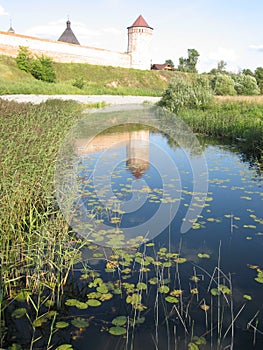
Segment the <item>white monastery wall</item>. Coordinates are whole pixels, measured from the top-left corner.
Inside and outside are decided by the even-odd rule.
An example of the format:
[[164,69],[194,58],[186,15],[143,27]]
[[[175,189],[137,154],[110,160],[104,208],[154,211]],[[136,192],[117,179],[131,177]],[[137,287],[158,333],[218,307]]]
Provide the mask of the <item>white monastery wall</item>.
[[101,65],[112,66],[127,68],[132,68],[132,57],[131,53],[123,53],[97,48],[75,45],[62,42],[43,39],[5,32],[0,32],[0,54],[7,55],[15,57],[17,54],[20,46],[27,46],[32,53],[39,55],[43,54],[51,58],[56,62],[75,63],[85,63]]

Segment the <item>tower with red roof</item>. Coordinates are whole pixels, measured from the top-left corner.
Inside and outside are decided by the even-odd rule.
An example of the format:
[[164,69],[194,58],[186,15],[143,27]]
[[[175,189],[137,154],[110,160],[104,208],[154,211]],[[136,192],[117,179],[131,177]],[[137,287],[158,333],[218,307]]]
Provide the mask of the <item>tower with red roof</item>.
[[153,28],[148,25],[144,18],[140,15],[132,25],[133,26],[128,27],[128,48],[127,52],[131,55],[131,61],[132,59],[131,65],[133,68],[144,69],[150,69],[151,65],[151,45],[153,30]]

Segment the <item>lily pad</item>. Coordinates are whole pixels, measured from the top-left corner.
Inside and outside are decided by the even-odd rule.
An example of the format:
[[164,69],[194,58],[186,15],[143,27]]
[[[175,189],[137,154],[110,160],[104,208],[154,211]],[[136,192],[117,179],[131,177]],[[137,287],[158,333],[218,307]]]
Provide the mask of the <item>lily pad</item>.
[[86,328],[90,325],[89,324],[88,320],[79,317],[74,319],[71,322],[71,324],[77,328]]
[[166,301],[170,303],[174,303],[174,304],[179,302],[179,300],[175,297],[171,296],[167,296],[165,299]]
[[110,334],[118,336],[126,334],[126,329],[124,327],[117,326],[109,328],[109,332]]
[[160,286],[158,290],[159,290],[160,293],[164,293],[165,294],[169,292],[170,288],[168,286],[164,285],[163,285],[161,286]]
[[101,302],[98,300],[94,299],[90,299],[87,301],[87,305],[94,307],[97,307],[101,305]]
[[55,327],[58,329],[62,329],[68,327],[69,323],[62,321],[60,321],[56,323]]
[[146,290],[147,289],[147,285],[145,283],[141,282],[139,282],[138,284],[137,282],[137,287],[136,285],[137,289],[142,290]]
[[127,321],[127,317],[125,316],[119,316],[117,317],[112,320],[112,324],[116,326],[121,326],[125,325]]
[[59,346],[55,349],[58,350],[72,350],[73,348],[71,344],[63,344]]
[[23,317],[26,313],[27,312],[25,308],[19,308],[13,311],[11,316],[15,318],[19,318]]

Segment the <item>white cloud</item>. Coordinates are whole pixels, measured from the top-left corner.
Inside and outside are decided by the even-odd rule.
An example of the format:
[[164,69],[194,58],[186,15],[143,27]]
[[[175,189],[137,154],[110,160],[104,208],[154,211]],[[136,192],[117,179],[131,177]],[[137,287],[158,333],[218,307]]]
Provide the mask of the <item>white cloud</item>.
[[263,51],[263,45],[250,45],[249,48],[257,51],[261,51],[259,52]]
[[5,16],[9,15],[8,12],[6,12],[4,8],[0,5],[0,16]]
[[[66,28],[66,23],[65,19],[58,19],[60,20],[50,22],[46,25],[40,25],[32,27],[27,29],[24,33],[26,35],[37,37],[42,37],[51,39],[58,38],[63,32]],[[96,30],[90,29],[84,24],[80,22],[73,22],[71,25],[73,31],[77,37],[95,37],[101,35]]]
[[234,62],[237,60],[238,56],[234,50],[221,47],[220,47],[216,50],[211,52],[207,54],[208,59],[213,60],[217,62],[223,59],[224,61],[229,62]]
[[214,68],[217,68],[217,65],[219,61],[224,60],[227,64],[226,70],[235,72],[239,70],[238,61],[238,55],[235,50],[222,47],[218,47],[218,48],[212,51],[207,50],[203,50],[203,52],[200,52],[200,59],[198,65],[198,71],[201,72],[205,71],[207,72]]
[[[71,21],[71,27],[74,33],[81,44],[81,45],[107,49],[116,51],[120,50],[120,46],[122,31],[114,27],[109,27],[94,29],[89,28],[86,24],[76,21]],[[65,19],[59,19],[59,20],[50,22],[46,25],[40,25],[29,28],[23,34],[35,37],[39,37],[53,40],[57,40],[66,28],[66,23]],[[125,46],[125,42],[123,46]]]

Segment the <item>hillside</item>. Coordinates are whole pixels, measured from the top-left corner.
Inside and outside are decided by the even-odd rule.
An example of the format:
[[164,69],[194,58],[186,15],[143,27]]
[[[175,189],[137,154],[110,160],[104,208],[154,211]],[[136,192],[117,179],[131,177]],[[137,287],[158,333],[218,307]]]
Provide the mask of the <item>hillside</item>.
[[[56,75],[56,83],[46,83],[35,79],[29,74],[18,69],[14,58],[0,55],[0,94],[50,94],[104,94],[137,95],[160,96],[173,76],[180,73],[165,71],[147,71],[114,67],[75,63],[54,63]],[[82,89],[75,85],[79,86],[83,85]]]

